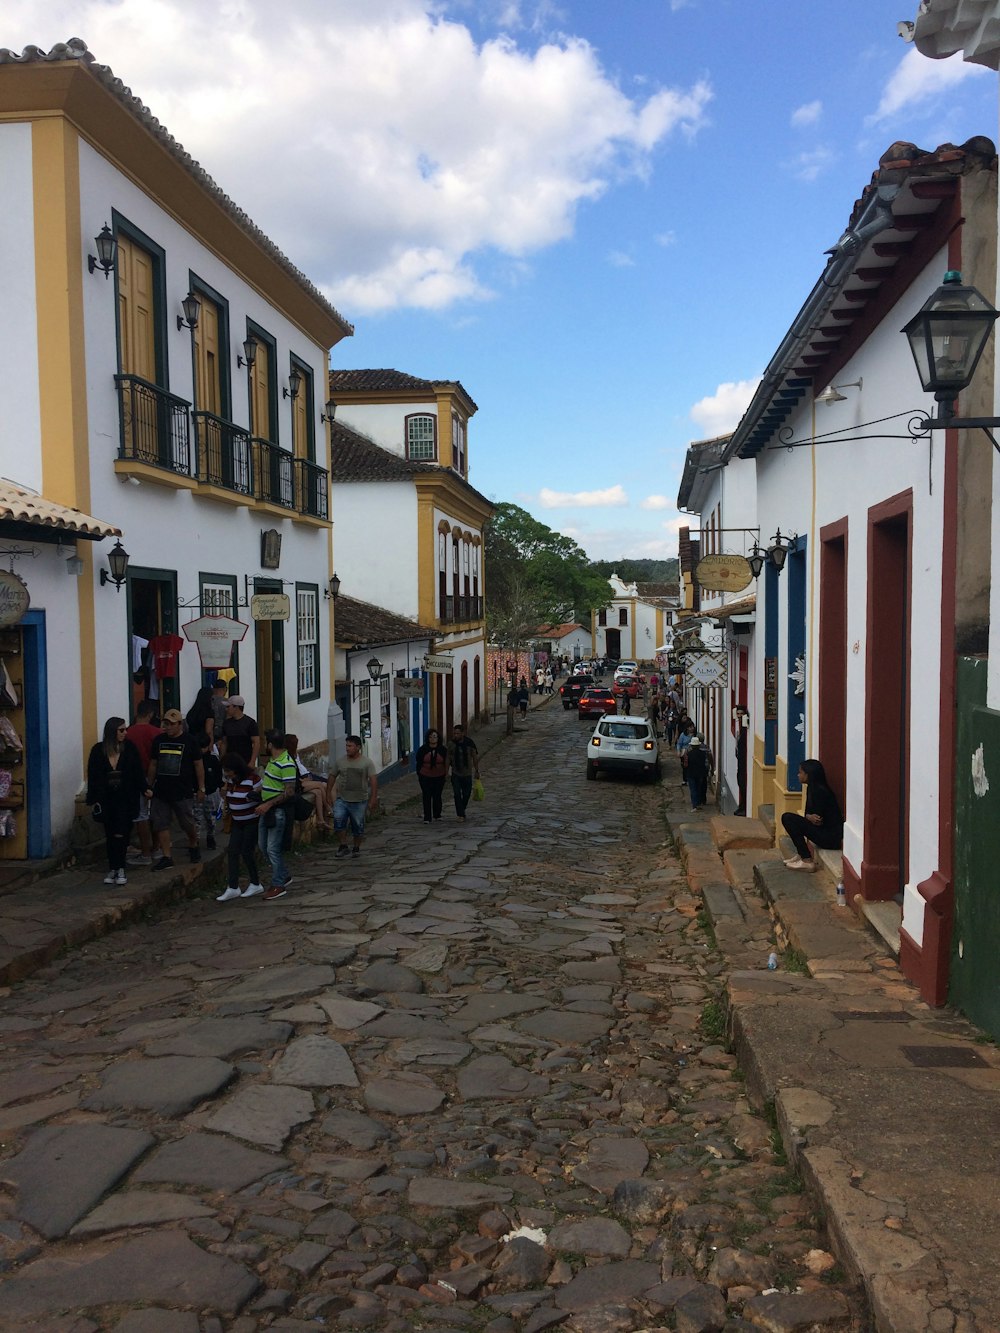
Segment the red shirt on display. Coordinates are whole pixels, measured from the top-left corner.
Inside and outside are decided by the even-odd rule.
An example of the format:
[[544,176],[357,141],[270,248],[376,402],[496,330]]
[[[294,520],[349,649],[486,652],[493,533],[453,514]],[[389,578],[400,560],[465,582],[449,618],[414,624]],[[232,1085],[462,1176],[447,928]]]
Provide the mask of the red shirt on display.
[[184,639],[175,634],[164,634],[156,636],[149,641],[149,649],[153,657],[156,676],[161,680],[176,677],[177,656],[184,646]]

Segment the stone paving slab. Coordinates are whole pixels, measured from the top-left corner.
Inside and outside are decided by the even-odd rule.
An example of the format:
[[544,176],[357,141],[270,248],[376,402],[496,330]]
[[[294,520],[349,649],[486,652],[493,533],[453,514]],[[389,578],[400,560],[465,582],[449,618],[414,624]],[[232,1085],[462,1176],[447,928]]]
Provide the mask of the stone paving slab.
[[83,1105],[90,1110],[125,1108],[150,1110],[166,1116],[176,1116],[186,1113],[201,1102],[215,1095],[231,1081],[236,1072],[232,1064],[210,1057],[163,1056],[165,1057],[127,1061],[111,1067],[104,1077],[99,1088],[85,1099]]
[[161,1146],[140,1165],[134,1176],[136,1182],[184,1185],[231,1192],[244,1188],[271,1173],[285,1168],[290,1164],[284,1157],[249,1148],[216,1134],[191,1133],[173,1142]]

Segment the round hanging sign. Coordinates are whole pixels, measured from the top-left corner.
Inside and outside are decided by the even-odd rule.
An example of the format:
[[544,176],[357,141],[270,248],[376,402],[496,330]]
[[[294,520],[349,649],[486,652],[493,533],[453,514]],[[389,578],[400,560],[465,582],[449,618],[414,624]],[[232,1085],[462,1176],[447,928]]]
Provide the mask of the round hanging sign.
[[744,556],[733,554],[711,554],[703,557],[695,568],[695,579],[702,588],[709,591],[730,592],[741,591],[749,585],[753,576],[748,562]]
[[0,627],[17,624],[30,609],[30,595],[26,584],[20,577],[12,572],[0,571]]

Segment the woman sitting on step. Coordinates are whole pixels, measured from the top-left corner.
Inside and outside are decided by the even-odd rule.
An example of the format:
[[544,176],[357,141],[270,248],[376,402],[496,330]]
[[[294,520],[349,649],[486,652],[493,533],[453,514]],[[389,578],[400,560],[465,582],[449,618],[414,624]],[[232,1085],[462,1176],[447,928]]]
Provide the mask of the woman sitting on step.
[[795,846],[796,856],[784,862],[789,869],[811,872],[819,868],[813,852],[815,848],[838,849],[842,848],[844,819],[835,796],[829,787],[823,766],[818,760],[806,759],[800,764],[798,775],[800,782],[806,786],[807,792],[804,815],[786,812],[781,815],[782,826]]

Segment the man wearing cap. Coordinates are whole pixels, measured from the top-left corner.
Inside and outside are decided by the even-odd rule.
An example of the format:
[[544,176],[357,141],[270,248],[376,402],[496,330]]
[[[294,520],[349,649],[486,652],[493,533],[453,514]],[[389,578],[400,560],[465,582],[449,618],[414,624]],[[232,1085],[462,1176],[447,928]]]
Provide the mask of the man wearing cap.
[[226,701],[226,717],[218,745],[220,760],[227,754],[239,754],[251,768],[256,767],[260,748],[260,736],[257,721],[244,713],[245,701],[244,696],[232,695]]
[[692,811],[700,810],[706,803],[708,783],[714,764],[711,752],[697,733],[691,736],[686,751],[685,777],[690,795]]
[[163,732],[153,739],[148,776],[148,781],[153,794],[150,806],[150,820],[160,853],[152,868],[156,871],[172,867],[170,825],[173,816],[187,837],[190,862],[199,862],[200,856],[193,804],[195,796],[203,801],[205,793],[204,767],[200,749],[192,737],[183,731],[184,717],[178,709],[170,709],[162,716]]

